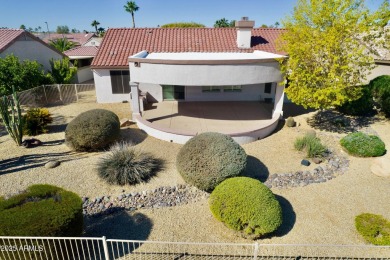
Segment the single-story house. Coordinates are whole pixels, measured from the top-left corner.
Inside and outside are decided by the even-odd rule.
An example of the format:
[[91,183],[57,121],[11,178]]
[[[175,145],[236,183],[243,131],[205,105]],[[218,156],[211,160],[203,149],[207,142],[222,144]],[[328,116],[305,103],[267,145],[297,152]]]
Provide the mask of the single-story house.
[[49,33],[37,33],[36,36],[42,40],[47,43],[50,43],[50,41],[58,39],[65,38],[69,41],[70,41],[74,42],[77,46],[81,46],[86,44],[95,38],[98,38],[95,33],[71,33],[67,34]]
[[93,80],[93,74],[91,68],[91,64],[93,59],[96,55],[98,51],[98,46],[91,45],[83,46],[85,45],[81,46],[78,46],[69,50],[65,51],[64,54],[69,57],[70,62],[78,68],[77,72],[77,76],[76,83],[82,83],[84,82]]
[[[97,54],[92,63],[97,100],[101,103],[130,101],[134,119],[139,127],[155,137],[174,142],[183,143],[192,136],[211,128],[196,130],[190,126],[186,129],[180,128],[187,123],[177,123],[181,131],[155,123],[159,120],[146,118],[147,112],[147,104],[153,103],[157,104],[174,102],[177,110],[175,116],[164,115],[160,118],[183,118],[179,114],[190,109],[183,106],[190,106],[197,102],[199,108],[209,103],[215,106],[237,102],[245,106],[249,101],[258,104],[266,103],[272,107],[266,117],[259,124],[250,126],[246,129],[233,128],[229,131],[219,130],[232,136],[242,143],[253,141],[270,134],[277,127],[277,122],[283,113],[284,87],[277,59],[285,58],[284,54],[276,49],[276,40],[283,30],[274,28],[254,28],[254,22],[244,18],[236,23],[236,28],[114,28],[107,31]],[[209,108],[215,112],[223,108]],[[198,117],[185,115],[189,118]],[[238,114],[246,114],[245,111]]]
[[47,72],[51,69],[50,62],[51,59],[62,59],[66,56],[60,52],[47,44],[32,34],[24,30],[20,29],[0,29],[0,58],[3,58],[10,54],[14,54],[16,56],[21,60],[34,60],[42,65]]

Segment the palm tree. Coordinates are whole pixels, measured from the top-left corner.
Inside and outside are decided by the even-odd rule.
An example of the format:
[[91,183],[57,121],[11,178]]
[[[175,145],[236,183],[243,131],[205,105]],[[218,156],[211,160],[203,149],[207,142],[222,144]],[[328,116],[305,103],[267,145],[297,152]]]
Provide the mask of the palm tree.
[[62,52],[63,52],[70,49],[74,48],[76,45],[76,43],[68,40],[67,38],[57,38],[59,39],[50,40],[49,44],[53,47]]
[[97,26],[101,24],[96,20],[93,20],[91,24],[92,27],[95,27],[95,30],[98,35],[98,30]]
[[133,28],[135,28],[134,12],[138,11],[139,9],[139,8],[135,2],[133,1],[128,1],[124,7],[125,9],[125,11],[129,12],[132,16]]

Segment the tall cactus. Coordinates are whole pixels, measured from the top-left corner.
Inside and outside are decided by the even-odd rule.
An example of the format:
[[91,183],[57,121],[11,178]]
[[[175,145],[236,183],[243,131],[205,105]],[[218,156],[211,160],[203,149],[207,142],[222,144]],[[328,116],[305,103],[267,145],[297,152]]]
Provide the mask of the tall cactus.
[[23,132],[21,111],[18,97],[13,87],[12,91],[13,89],[12,98],[4,96],[0,99],[0,114],[4,125],[6,129],[9,134],[14,140],[17,145],[20,146],[22,142]]

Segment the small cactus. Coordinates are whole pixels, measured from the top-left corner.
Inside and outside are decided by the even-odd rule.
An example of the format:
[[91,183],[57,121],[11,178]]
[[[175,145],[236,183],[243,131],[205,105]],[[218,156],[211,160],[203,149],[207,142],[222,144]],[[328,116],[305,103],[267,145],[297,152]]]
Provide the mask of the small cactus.
[[288,117],[286,121],[286,125],[289,127],[295,127],[296,125],[296,123],[293,117]]

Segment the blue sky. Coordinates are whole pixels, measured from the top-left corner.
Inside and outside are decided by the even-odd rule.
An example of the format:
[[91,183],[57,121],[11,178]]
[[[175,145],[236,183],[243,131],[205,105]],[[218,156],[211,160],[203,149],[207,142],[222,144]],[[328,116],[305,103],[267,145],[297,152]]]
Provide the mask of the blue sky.
[[[70,29],[75,28],[81,30],[87,30],[92,31],[91,22],[96,19],[100,22],[100,26],[105,28],[120,27],[130,27],[132,24],[130,14],[124,11],[123,6],[127,0],[65,0],[60,1],[56,0],[0,0],[1,4],[0,15],[0,27],[17,28],[22,24],[28,27],[36,28],[40,25],[46,32],[46,26],[45,22],[48,22],[50,31],[54,31],[58,25],[67,25]],[[137,27],[156,27],[163,24],[172,22],[191,21],[202,23],[211,27],[216,20],[224,17],[228,19],[239,19],[243,16],[247,16],[252,20],[256,20],[256,27],[265,24],[273,24],[292,12],[296,0],[196,0],[192,1],[184,0],[135,0],[140,9],[135,16]],[[383,0],[366,0],[367,5],[372,9],[376,9]]]

